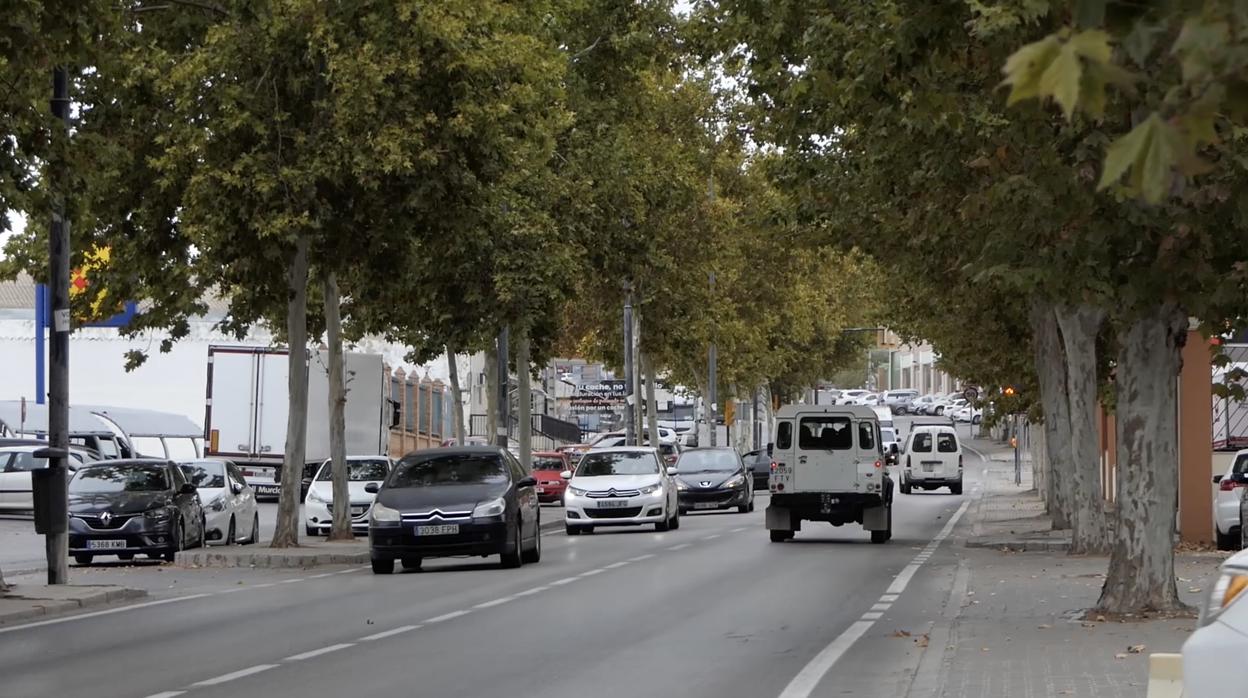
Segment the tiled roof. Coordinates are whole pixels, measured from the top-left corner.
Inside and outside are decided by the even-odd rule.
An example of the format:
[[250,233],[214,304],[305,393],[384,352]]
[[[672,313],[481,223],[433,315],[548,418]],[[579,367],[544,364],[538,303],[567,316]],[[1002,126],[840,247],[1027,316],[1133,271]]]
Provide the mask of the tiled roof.
[[32,277],[23,274],[13,281],[0,281],[0,309],[33,309],[35,304],[35,283]]

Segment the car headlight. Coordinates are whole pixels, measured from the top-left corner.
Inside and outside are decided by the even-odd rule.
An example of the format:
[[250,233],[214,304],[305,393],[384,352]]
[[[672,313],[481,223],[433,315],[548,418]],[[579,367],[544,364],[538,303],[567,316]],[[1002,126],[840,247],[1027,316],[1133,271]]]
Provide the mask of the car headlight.
[[659,483],[639,488],[639,492],[643,495],[648,495],[653,494],[661,490],[663,486]]
[[689,487],[684,481],[676,480],[676,486],[678,491],[685,491],[689,489]]
[[207,506],[209,509],[215,512],[220,512],[225,510],[226,506],[224,495],[219,495],[209,502]]
[[569,485],[566,489],[567,493],[578,496],[585,496],[588,492],[588,490],[583,489],[575,487]]
[[327,499],[318,488],[310,488],[308,495],[308,499],[314,502],[325,504],[331,503],[333,499]]
[[161,507],[161,508],[150,509],[144,512],[144,516],[149,520],[160,522],[169,520],[171,517],[171,512],[166,508]]
[[480,504],[473,509],[472,516],[475,518],[481,518],[499,516],[503,514],[506,508],[506,501],[502,497],[494,500]]
[[727,488],[732,488],[744,486],[745,481],[742,475],[738,474],[723,483],[721,486]]
[[390,508],[378,502],[374,502],[372,506],[371,516],[373,521],[382,522],[398,522],[400,519],[400,511]]
[[1222,573],[1217,581],[1213,586],[1202,611],[1199,623],[1201,627],[1212,623],[1220,613],[1228,607],[1248,590],[1248,574],[1241,571],[1228,571]]

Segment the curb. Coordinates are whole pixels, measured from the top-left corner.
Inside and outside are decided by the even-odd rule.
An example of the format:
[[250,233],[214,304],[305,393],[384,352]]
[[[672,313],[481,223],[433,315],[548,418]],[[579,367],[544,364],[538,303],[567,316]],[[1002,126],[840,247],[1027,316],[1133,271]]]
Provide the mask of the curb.
[[[263,547],[246,552],[224,548],[232,551],[227,553],[213,547],[181,551],[176,554],[174,566],[190,568],[226,568],[301,569],[339,565],[366,565],[371,562],[367,543],[361,542],[356,544],[344,544],[340,550],[322,550],[320,546],[278,551]],[[552,521],[542,521],[539,529],[544,533],[563,529],[564,521],[562,516]]]
[[1183,695],[1183,672],[1181,654],[1159,653],[1149,655],[1149,679],[1147,689],[1147,698],[1178,698]]
[[1068,540],[1032,540],[1013,538],[984,537],[967,539],[964,543],[965,548],[989,548],[1012,552],[1068,552],[1072,543]]
[[122,587],[103,588],[100,593],[76,599],[42,599],[19,596],[5,596],[0,598],[4,600],[28,600],[37,605],[27,609],[7,612],[0,614],[0,627],[15,622],[62,614],[88,608],[147,597],[149,593],[145,590]]

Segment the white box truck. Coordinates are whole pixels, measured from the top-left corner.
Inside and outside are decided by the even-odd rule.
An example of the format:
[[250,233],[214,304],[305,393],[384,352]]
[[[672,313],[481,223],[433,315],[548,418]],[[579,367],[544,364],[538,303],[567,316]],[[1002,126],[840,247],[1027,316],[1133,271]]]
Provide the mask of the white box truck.
[[[288,408],[288,351],[279,347],[209,346],[205,417],[205,456],[230,459],[239,465],[259,497],[275,497],[279,494],[281,467],[284,457]],[[347,455],[388,455],[389,430],[396,414],[388,393],[388,383],[381,355],[346,352],[343,359],[347,393],[345,438]],[[308,370],[308,422],[304,471],[305,486],[317,466],[329,457],[328,378],[326,351],[309,353]]]

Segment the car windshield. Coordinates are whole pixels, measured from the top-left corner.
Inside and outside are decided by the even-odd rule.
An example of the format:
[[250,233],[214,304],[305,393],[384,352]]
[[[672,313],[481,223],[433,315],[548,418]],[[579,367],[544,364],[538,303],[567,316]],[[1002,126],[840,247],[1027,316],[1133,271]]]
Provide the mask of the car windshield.
[[163,467],[152,465],[98,465],[80,469],[69,484],[68,491],[73,494],[99,494],[129,492],[160,492],[170,489],[167,473]]
[[606,476],[615,475],[634,475],[655,474],[659,472],[657,462],[652,454],[641,452],[618,452],[596,453],[591,452],[586,454],[582,459],[575,474],[579,477]]
[[709,472],[730,472],[739,469],[737,456],[732,450],[694,450],[682,454],[677,465],[680,471],[684,473]]
[[[381,481],[385,479],[388,472],[388,463],[384,460],[352,460],[347,462],[348,481],[357,482],[364,482]],[[317,477],[317,481],[332,481],[332,464],[327,462],[322,465]]]
[[450,485],[500,483],[508,483],[508,475],[502,460],[498,456],[473,454],[424,457],[418,460],[399,462],[387,483],[386,488],[423,487]]
[[881,436],[881,440],[885,442],[893,442],[897,440],[895,430],[890,428],[881,428],[880,432]]
[[224,464],[218,461],[197,461],[180,464],[181,469],[190,482],[201,488],[225,488],[225,475]]
[[534,456],[532,459],[532,470],[537,471],[562,471],[566,469],[564,462],[561,458],[547,457],[542,457]]

